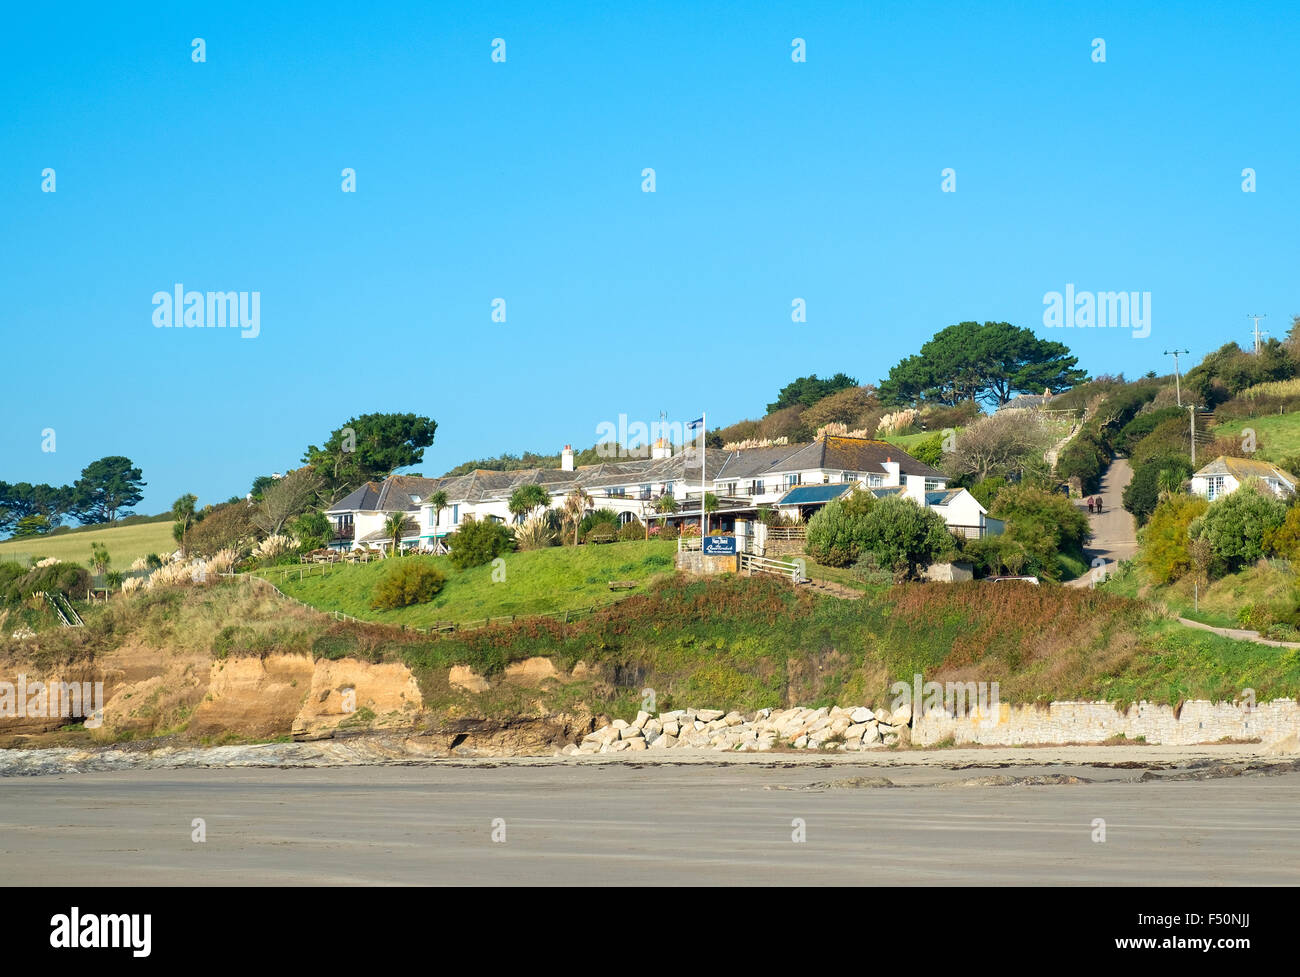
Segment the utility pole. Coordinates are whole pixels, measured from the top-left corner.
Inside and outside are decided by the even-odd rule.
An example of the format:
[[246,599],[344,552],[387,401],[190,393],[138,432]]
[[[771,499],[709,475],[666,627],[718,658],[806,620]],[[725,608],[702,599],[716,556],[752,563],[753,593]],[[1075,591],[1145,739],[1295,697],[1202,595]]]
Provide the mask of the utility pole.
[[1175,370],[1176,386],[1177,406],[1182,407],[1181,401],[1180,378],[1178,358],[1180,354],[1185,355],[1189,355],[1189,350],[1184,349],[1180,350],[1168,350],[1164,351],[1164,355],[1170,355],[1174,356]]
[[1267,335],[1267,332],[1261,333],[1259,326],[1259,320],[1267,317],[1267,314],[1248,314],[1246,317],[1254,321],[1254,351],[1257,356],[1260,351],[1260,341],[1262,335]]
[[1195,422],[1195,413],[1199,406],[1192,404],[1187,405],[1190,417],[1191,443],[1191,462],[1194,471],[1196,464],[1196,446],[1195,437],[1196,433]]

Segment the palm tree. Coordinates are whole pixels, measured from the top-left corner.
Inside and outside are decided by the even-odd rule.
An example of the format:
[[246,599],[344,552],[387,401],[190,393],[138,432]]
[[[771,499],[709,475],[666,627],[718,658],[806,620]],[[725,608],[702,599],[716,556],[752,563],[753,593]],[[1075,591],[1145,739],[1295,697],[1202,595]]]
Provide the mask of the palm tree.
[[434,535],[436,544],[437,538],[436,528],[440,522],[440,514],[448,505],[448,495],[446,491],[439,489],[430,495],[427,501],[432,508],[435,514],[435,530]]
[[1160,498],[1163,499],[1181,493],[1183,479],[1180,471],[1173,469],[1161,469],[1157,478]]
[[529,483],[518,487],[512,493],[508,502],[508,510],[517,517],[517,522],[522,522],[527,515],[537,508],[548,505],[550,501],[550,495],[542,486],[536,483]]
[[712,493],[705,493],[703,505],[703,510],[706,515],[705,524],[705,531],[707,534],[708,524],[707,515],[717,511],[718,507],[718,498]]
[[186,494],[178,498],[174,503],[172,509],[172,514],[175,521],[173,528],[173,536],[181,550],[182,556],[186,556],[185,536],[195,519],[197,497],[192,494]]
[[580,486],[576,486],[566,497],[564,503],[564,510],[566,522],[572,522],[574,534],[574,546],[578,545],[579,528],[587,508],[592,502],[591,496]]
[[401,538],[404,533],[407,518],[405,512],[396,512],[389,515],[384,523],[385,532],[392,538],[392,555],[397,556]]
[[655,511],[659,513],[674,513],[678,511],[680,507],[671,493],[665,493],[656,500]]

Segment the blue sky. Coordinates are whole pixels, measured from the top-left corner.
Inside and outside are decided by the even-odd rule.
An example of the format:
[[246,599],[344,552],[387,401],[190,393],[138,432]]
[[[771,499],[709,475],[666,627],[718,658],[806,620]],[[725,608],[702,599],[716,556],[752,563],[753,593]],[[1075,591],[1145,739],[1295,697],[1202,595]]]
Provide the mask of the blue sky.
[[[156,13],[111,11],[90,3],[9,9],[0,45],[0,227],[5,371],[0,480],[68,483],[95,457],[125,453],[144,469],[149,513],[191,490],[207,503],[245,492],[255,475],[294,466],[305,448],[357,413],[413,410],[440,425],[421,471],[433,475],[471,457],[592,444],[601,421],[688,419],[707,409],[711,427],[758,414],[790,378],[843,371],[872,383],[939,329],[958,320],[1006,320],[1069,343],[1091,373],[1168,371],[1170,346],[1203,353],[1248,335],[1252,311],[1279,337],[1300,307],[1300,189],[1300,20],[1291,4],[1076,5],[836,4],[585,5],[314,4],[163,4]],[[261,333],[153,328],[151,295],[181,282],[189,289],[261,292]],[[1080,290],[1152,292],[1152,332],[1044,329],[1043,296],[1070,283]],[[356,169],[357,193],[341,192],[342,168]],[[806,299],[808,322],[791,323],[793,298]],[[943,168],[956,169],[957,192],[940,192]],[[794,37],[806,39],[807,63],[790,60]],[[643,167],[656,169],[656,193],[641,192]],[[1243,168],[1256,169],[1257,192],[1241,192]],[[40,192],[44,168],[55,168],[57,192]],[[491,302],[506,299],[507,322],[491,322]],[[191,61],[192,38],[204,38],[207,62]],[[44,428],[56,430],[57,451],[41,452]],[[1106,63],[1091,60],[1094,37],[1106,40]],[[506,63],[490,59],[496,37],[506,40]]]

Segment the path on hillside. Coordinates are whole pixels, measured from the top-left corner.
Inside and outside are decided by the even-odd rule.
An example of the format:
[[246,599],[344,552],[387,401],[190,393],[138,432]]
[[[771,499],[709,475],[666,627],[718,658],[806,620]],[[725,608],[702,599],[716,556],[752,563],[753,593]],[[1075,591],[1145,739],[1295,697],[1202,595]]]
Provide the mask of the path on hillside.
[[1292,648],[1300,648],[1300,642],[1290,642],[1267,639],[1258,632],[1253,630],[1213,626],[1184,617],[1180,616],[1176,619],[1185,626],[1207,631],[1236,640],[1242,640],[1275,647]]
[[[1136,528],[1134,517],[1122,507],[1122,494],[1134,474],[1127,458],[1115,457],[1102,477],[1100,490],[1097,494],[1103,501],[1102,514],[1088,514],[1091,536],[1084,548],[1086,558],[1091,566],[1099,557],[1108,564],[1106,571],[1113,572],[1118,561],[1131,559],[1137,551]],[[1065,585],[1073,587],[1085,587],[1090,585],[1095,571],[1090,571]],[[1084,501],[1078,507],[1086,514],[1088,509]]]

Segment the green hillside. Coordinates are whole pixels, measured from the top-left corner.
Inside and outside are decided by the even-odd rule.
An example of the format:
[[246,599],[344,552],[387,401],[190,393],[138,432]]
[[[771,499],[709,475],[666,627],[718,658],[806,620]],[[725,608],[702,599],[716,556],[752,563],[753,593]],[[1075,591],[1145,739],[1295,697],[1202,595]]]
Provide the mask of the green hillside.
[[410,627],[427,627],[437,622],[468,622],[490,617],[552,613],[586,608],[612,601],[640,590],[611,592],[608,581],[636,581],[641,585],[674,569],[675,542],[653,540],[552,548],[504,554],[502,566],[485,565],[461,571],[454,568],[447,557],[409,556],[400,560],[429,563],[447,576],[447,585],[432,602],[384,612],[370,609],[371,589],[393,565],[391,559],[370,564],[301,568],[297,566],[276,567],[258,572],[287,594],[323,610],[341,612],[363,619]]
[[1300,412],[1267,415],[1221,423],[1213,429],[1214,434],[1240,438],[1246,428],[1254,430],[1261,446],[1257,456],[1266,460],[1277,462],[1285,458],[1300,455]]
[[176,545],[172,535],[172,522],[163,521],[102,529],[82,530],[57,535],[31,538],[0,543],[0,561],[11,560],[26,562],[47,557],[84,564],[90,559],[92,543],[103,543],[108,549],[113,569],[124,570],[136,559],[152,553],[171,553]]

